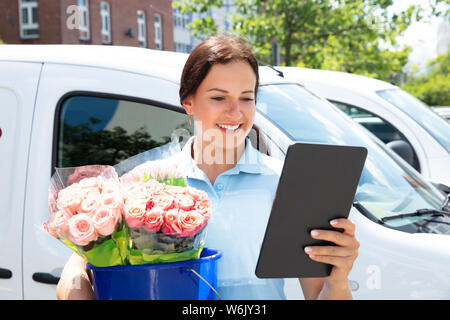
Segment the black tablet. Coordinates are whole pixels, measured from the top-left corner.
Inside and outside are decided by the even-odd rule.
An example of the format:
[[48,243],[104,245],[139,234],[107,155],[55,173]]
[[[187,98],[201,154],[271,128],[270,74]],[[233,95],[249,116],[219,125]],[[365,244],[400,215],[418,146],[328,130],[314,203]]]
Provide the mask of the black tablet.
[[311,238],[310,231],[316,229],[337,230],[328,223],[333,219],[348,217],[363,168],[367,154],[367,149],[363,147],[304,143],[295,143],[289,146],[270,215],[255,272],[258,278],[288,278],[327,277],[331,271],[331,265],[314,261],[304,252],[304,248],[309,245],[329,245],[334,243]]

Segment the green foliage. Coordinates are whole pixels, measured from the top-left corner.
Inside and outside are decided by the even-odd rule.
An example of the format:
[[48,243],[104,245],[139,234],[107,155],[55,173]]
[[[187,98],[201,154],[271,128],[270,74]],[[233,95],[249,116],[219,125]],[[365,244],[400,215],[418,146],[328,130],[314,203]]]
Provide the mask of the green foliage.
[[100,120],[94,118],[90,118],[88,123],[84,123],[72,126],[64,122],[63,145],[63,158],[62,167],[80,166],[91,164],[95,164],[114,165],[130,157],[145,151],[165,144],[170,142],[170,137],[165,137],[163,142],[156,142],[148,133],[144,127],[140,128],[132,133],[129,133],[121,127],[116,127],[111,130],[106,130],[96,131],[91,127]]
[[431,106],[442,105],[450,105],[450,47],[446,54],[439,55],[436,59],[432,60],[428,63],[429,71],[426,75],[416,76],[412,75],[405,83],[402,88],[427,104]]
[[[417,6],[411,5],[404,12],[392,15],[389,10],[394,0],[268,0],[264,1],[252,0],[234,0],[236,14],[230,18],[232,25],[231,32],[248,40],[259,60],[270,64],[273,44],[279,43],[285,65],[327,69],[363,74],[384,80],[395,81],[406,63],[411,48],[399,48],[395,39],[404,32],[413,19],[420,20],[426,17],[424,10]],[[203,14],[203,18],[196,19],[189,27],[197,38],[204,38],[200,35],[208,36],[221,32],[212,19],[207,17],[208,11],[214,7],[220,7],[224,5],[222,0],[177,0],[172,3],[183,13],[192,13]],[[429,0],[434,15],[443,14],[438,9],[439,3],[446,3],[450,0]]]

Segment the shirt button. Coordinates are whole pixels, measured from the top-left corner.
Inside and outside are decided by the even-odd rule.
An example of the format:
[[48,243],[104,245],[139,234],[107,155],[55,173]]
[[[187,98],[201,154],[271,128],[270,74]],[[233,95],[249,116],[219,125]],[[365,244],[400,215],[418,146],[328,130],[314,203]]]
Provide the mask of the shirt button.
[[217,189],[219,190],[223,190],[224,187],[222,183],[218,183],[220,184],[217,184]]

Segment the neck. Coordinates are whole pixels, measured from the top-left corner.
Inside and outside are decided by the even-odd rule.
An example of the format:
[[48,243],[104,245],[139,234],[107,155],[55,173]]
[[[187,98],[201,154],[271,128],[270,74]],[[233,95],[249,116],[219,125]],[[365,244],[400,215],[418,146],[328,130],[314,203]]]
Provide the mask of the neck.
[[207,142],[200,140],[199,141],[196,136],[192,145],[191,154],[197,167],[203,171],[207,176],[213,185],[218,176],[222,173],[236,166],[239,160],[242,156],[245,150],[245,141],[234,148],[228,149],[222,147],[216,148],[211,142]]

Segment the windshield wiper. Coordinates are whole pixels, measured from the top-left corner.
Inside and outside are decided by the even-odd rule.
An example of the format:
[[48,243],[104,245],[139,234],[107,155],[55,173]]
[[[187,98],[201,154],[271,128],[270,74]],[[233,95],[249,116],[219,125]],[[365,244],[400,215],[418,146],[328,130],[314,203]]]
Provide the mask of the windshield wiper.
[[450,216],[450,213],[445,211],[434,209],[420,209],[413,212],[411,213],[401,214],[390,216],[384,217],[380,219],[380,222],[384,224],[387,221],[404,218],[413,217],[417,217],[426,215],[430,215],[433,217],[442,216],[440,217],[446,216]]

